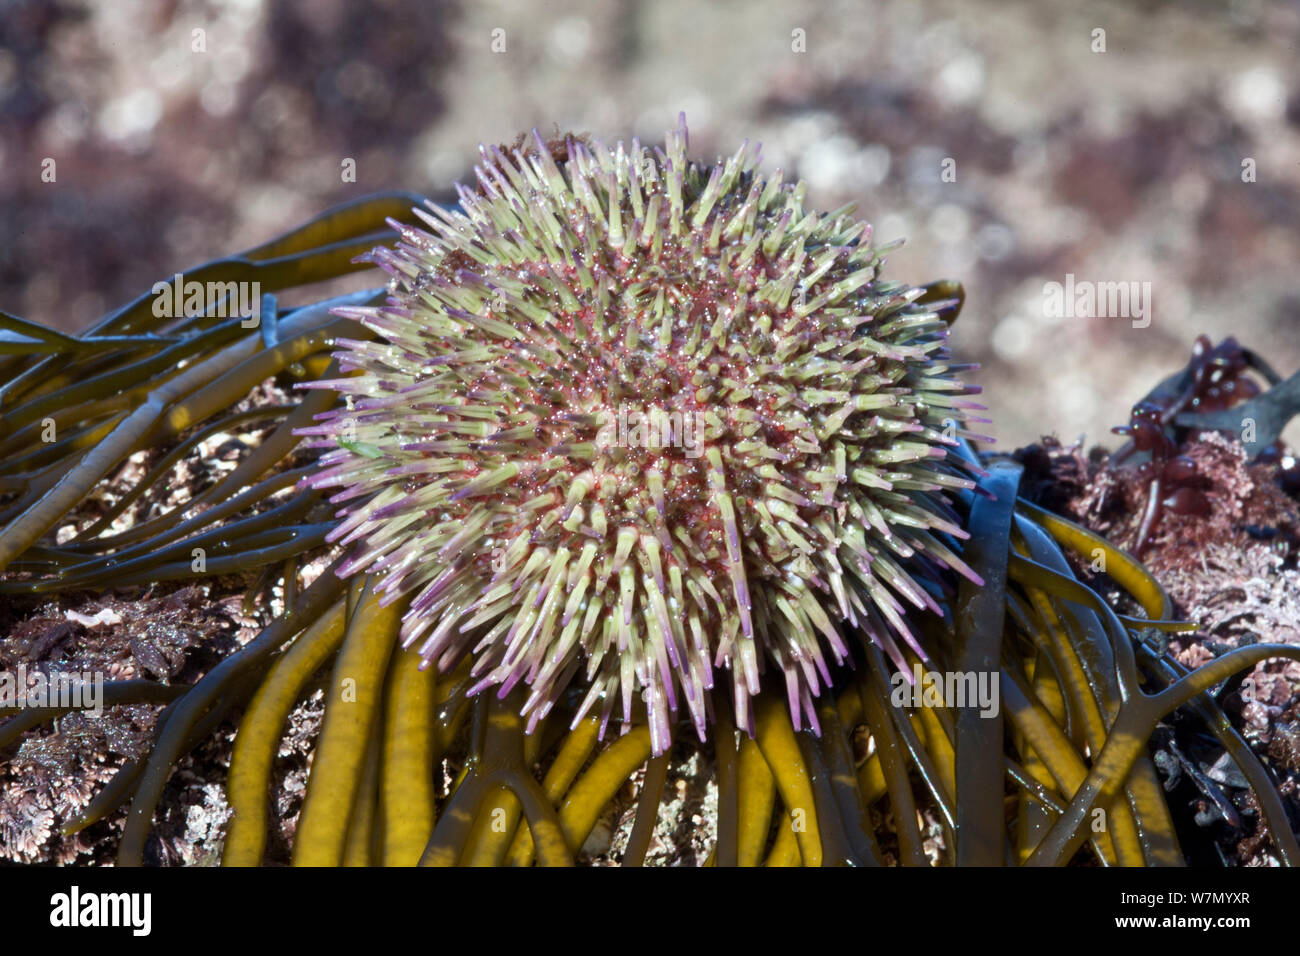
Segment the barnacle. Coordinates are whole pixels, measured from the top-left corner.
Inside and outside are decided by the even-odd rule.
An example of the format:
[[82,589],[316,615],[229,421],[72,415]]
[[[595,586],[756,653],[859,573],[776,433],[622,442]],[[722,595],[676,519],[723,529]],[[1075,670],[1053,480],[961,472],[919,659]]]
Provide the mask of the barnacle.
[[[906,398],[928,389],[924,369],[936,369],[936,394],[958,394],[941,338],[960,306],[960,286],[884,287],[873,275],[852,289],[837,284],[879,262],[848,219],[794,215],[790,192],[772,207],[782,212],[758,229],[762,192],[745,153],[704,175],[674,143],[657,163],[623,164],[571,142],[557,161],[549,148],[506,160],[490,153],[481,194],[429,235],[408,228],[416,197],[384,195],[339,208],[280,239],[188,273],[197,282],[259,282],[264,293],[256,327],[206,307],[195,315],[157,316],[146,294],[77,337],[0,314],[0,595],[23,597],[253,574],[254,596],[283,585],[285,611],[190,687],[131,679],[106,686],[107,704],[150,701],[163,706],[152,751],[127,764],[64,831],[85,828],[128,803],[118,862],[143,860],[155,807],[180,756],[241,714],[227,787],[233,813],[224,849],[225,863],[251,866],[264,860],[276,748],[291,711],[327,667],[325,718],[296,832],[294,860],[299,863],[570,865],[608,805],[631,778],[639,781],[624,865],[640,865],[648,854],[667,774],[686,754],[701,756],[714,770],[718,831],[708,860],[714,865],[931,863],[1063,865],[1083,856],[1109,866],[1183,862],[1168,807],[1146,747],[1161,718],[1180,707],[1198,715],[1250,782],[1278,855],[1289,866],[1300,853],[1270,769],[1254,755],[1207,691],[1248,666],[1272,657],[1300,659],[1300,648],[1251,644],[1188,673],[1147,637],[1186,626],[1173,620],[1169,597],[1138,562],[1086,530],[1017,497],[1019,466],[981,453],[942,423],[955,412]],[[601,717],[583,706],[598,679],[595,670],[541,681],[542,669],[508,667],[472,694],[508,658],[490,643],[484,656],[434,654],[448,667],[424,669],[399,641],[423,633],[407,604],[429,578],[393,589],[390,575],[425,547],[342,554],[337,505],[382,519],[366,495],[420,495],[435,528],[427,544],[447,559],[446,522],[475,520],[455,495],[510,518],[540,487],[510,488],[490,456],[521,448],[541,467],[543,448],[562,458],[566,500],[577,481],[577,422],[553,416],[558,399],[538,404],[537,418],[494,422],[533,431],[476,436],[479,447],[440,447],[462,455],[454,479],[414,485],[383,481],[398,450],[401,416],[369,419],[367,373],[349,378],[334,353],[406,370],[436,407],[418,411],[429,421],[451,423],[464,415],[473,388],[491,388],[491,367],[548,381],[561,336],[593,327],[582,276],[584,240],[560,230],[556,253],[574,268],[560,280],[511,286],[498,269],[501,310],[471,311],[506,239],[515,250],[546,241],[504,221],[510,196],[556,173],[572,188],[572,213],[613,232],[612,207],[600,199],[629,189],[620,176],[653,168],[672,171],[655,215],[680,218],[686,240],[764,246],[772,231],[807,223],[803,304],[792,307],[791,270],[772,270],[772,330],[815,328],[847,356],[881,347],[878,365],[911,382],[889,409],[909,405],[904,432],[922,437],[925,463],[900,480],[918,503],[907,541],[920,604],[931,612],[909,614],[891,641],[879,581],[910,597],[901,570],[883,573],[880,528],[836,468],[813,460],[843,505],[824,540],[862,535],[872,574],[856,575],[871,601],[831,602],[848,667],[805,670],[800,656],[818,641],[790,618],[765,652],[781,669],[799,662],[791,686],[742,681],[709,689],[703,664],[690,676],[687,711],[712,717],[705,742],[680,735],[670,748],[654,694],[689,685],[670,659],[671,679],[632,656],[620,657],[618,690],[651,690],[649,711],[629,710],[620,735],[601,735]],[[763,522],[745,523],[746,508],[782,498],[765,485],[731,520],[759,549],[744,554],[777,609],[777,595],[816,618],[803,597],[832,594],[835,565],[792,550],[787,559]],[[115,523],[168,479],[205,439],[233,428],[258,428],[262,437],[236,467],[183,505],[123,527]],[[700,534],[711,533],[716,559],[698,566],[717,594],[712,618],[698,612],[709,652],[747,633],[725,507],[700,517]],[[623,560],[636,552],[641,639],[678,632],[656,621],[656,498],[648,471],[702,465],[669,453],[645,468],[646,489]],[[995,714],[939,702],[895,703],[898,671],[996,674],[1003,706]],[[280,313],[273,293],[364,267],[357,257],[398,237],[403,244],[372,256],[402,276],[391,290],[378,288]],[[141,450],[151,453],[131,491],[91,521],[77,510]],[[1104,569],[1141,612],[1122,613],[1074,570],[1071,554]],[[656,293],[625,307],[612,299],[606,321],[625,331],[653,332]],[[281,405],[245,407],[249,392],[274,377],[283,385],[327,382]],[[893,322],[915,334],[830,336],[826,318],[871,314],[877,330]],[[515,341],[500,316],[532,335],[488,355],[457,354],[453,340],[473,334]],[[30,709],[0,725],[0,750],[60,712]],[[329,468],[374,479],[341,483],[357,497],[327,502]],[[774,397],[809,406],[815,398],[785,378]],[[595,492],[595,481],[546,527],[562,527]],[[511,581],[533,589],[537,573],[568,574],[543,560]],[[778,514],[809,541],[796,500]],[[402,312],[419,299],[432,340]],[[463,386],[468,399],[452,403],[456,368],[472,369]],[[509,605],[514,614],[540,612],[547,595]],[[940,840],[918,826],[918,810],[939,820]],[[486,540],[464,555],[478,576]],[[429,628],[470,607],[450,601]],[[405,352],[440,357],[433,374]],[[332,447],[323,454],[305,446],[310,431]],[[40,429],[53,421],[57,440],[38,442]],[[619,209],[625,239],[638,219]],[[582,355],[594,364],[601,350],[589,342]],[[611,521],[602,540],[621,544]]]

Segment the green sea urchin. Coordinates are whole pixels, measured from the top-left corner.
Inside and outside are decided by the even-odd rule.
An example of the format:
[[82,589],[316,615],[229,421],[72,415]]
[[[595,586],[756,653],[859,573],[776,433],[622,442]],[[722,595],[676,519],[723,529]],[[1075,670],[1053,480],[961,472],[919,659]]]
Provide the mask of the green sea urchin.
[[575,712],[574,727],[600,701],[602,730],[619,700],[626,725],[641,695],[656,755],[667,750],[680,696],[703,740],[715,667],[730,671],[737,726],[752,730],[751,701],[766,665],[783,675],[795,725],[819,726],[813,699],[832,681],[827,657],[848,658],[844,624],[879,644],[905,673],[910,669],[895,636],[926,658],[907,623],[905,605],[939,613],[945,567],[979,581],[955,551],[965,533],[943,492],[973,487],[966,459],[949,458],[977,389],[955,379],[940,308],[918,303],[924,289],[878,279],[884,253],[849,207],[827,215],[804,209],[804,186],[757,176],[759,149],[746,142],[732,157],[709,166],[688,162],[685,119],[660,151],[574,140],[513,149],[482,148],[477,191],[460,188],[460,210],[416,210],[429,232],[392,222],[404,241],[369,257],[392,276],[387,306],[338,310],[368,327],[381,341],[342,340],[341,376],[313,384],[345,395],[348,403],[301,432],[329,450],[306,485],[334,489],[342,520],[329,539],[356,546],[338,574],[379,573],[385,602],[411,598],[401,626],[402,642],[445,671],[473,651],[473,694],[496,685],[502,698],[521,681],[531,689],[522,710],[532,728],[580,672],[588,693]]

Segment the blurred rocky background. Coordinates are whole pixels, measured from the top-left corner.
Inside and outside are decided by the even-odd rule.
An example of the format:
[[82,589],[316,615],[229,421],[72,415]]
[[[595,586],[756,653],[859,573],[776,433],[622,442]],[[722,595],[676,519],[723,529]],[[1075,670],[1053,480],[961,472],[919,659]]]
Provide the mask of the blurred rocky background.
[[[826,209],[854,200],[882,240],[905,236],[885,275],[917,282],[948,276],[964,280],[969,300],[954,337],[960,359],[978,362],[1000,445],[1013,448],[1047,433],[1119,444],[1106,433],[1156,381],[1184,365],[1196,334],[1236,337],[1289,375],[1300,363],[1300,4],[1256,0],[1066,4],[1031,0],[840,2],[625,0],[605,3],[385,2],[223,0],[0,0],[0,309],[74,331],[177,271],[265,240],[337,202],[384,188],[407,188],[446,200],[453,182],[470,178],[478,142],[510,142],[523,129],[587,131],[603,139],[654,142],[686,111],[694,156],[711,159],[749,137],[764,143],[766,163],[806,178],[812,205]],[[1049,314],[1044,285],[1075,282],[1135,282],[1150,290],[1149,317]],[[356,182],[344,182],[340,168],[355,159]]]

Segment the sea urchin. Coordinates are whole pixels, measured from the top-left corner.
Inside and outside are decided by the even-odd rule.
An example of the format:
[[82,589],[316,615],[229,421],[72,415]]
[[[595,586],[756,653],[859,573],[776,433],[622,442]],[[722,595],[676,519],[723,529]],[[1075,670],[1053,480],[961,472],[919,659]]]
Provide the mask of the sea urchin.
[[688,162],[684,119],[660,151],[577,139],[481,150],[477,190],[460,188],[460,209],[416,210],[429,232],[392,222],[403,242],[369,257],[392,276],[388,306],[343,310],[379,338],[340,341],[342,377],[313,384],[343,393],[347,402],[304,431],[327,451],[309,485],[335,489],[342,519],[330,539],[355,548],[338,572],[380,574],[385,602],[410,598],[401,626],[404,643],[444,670],[473,653],[474,692],[525,683],[530,730],[572,683],[586,688],[576,719],[601,704],[602,730],[620,700],[623,723],[648,718],[655,754],[667,750],[681,697],[703,740],[716,668],[730,673],[737,726],[752,727],[751,700],[768,665],[783,674],[795,724],[818,725],[812,699],[832,680],[826,650],[842,664],[854,632],[876,642],[906,671],[897,636],[925,658],[907,623],[905,604],[939,613],[945,567],[978,580],[955,551],[964,531],[943,492],[972,486],[961,458],[947,456],[973,405],[947,354],[945,320],[916,287],[878,280],[883,252],[849,207],[828,215],[804,210],[804,186],[757,176],[758,149],[747,144],[712,167]]

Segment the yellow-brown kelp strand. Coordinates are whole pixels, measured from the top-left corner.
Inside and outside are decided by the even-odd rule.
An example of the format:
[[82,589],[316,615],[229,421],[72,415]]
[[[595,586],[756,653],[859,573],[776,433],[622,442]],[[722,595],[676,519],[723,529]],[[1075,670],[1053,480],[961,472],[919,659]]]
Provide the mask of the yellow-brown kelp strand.
[[271,767],[283,733],[284,724],[308,681],[338,647],[345,634],[344,601],[339,601],[308,630],[275,665],[258,690],[241,722],[232,756],[227,792],[232,812],[222,862],[229,866],[255,866],[261,863],[267,836]]
[[350,819],[357,808],[361,769],[382,719],[382,694],[387,666],[396,641],[401,608],[379,606],[372,584],[368,584],[358,608],[353,612],[332,677],[325,720],[317,747],[318,766],[312,773],[299,822],[294,855],[294,864],[338,866],[343,860]]
[[947,457],[973,407],[945,347],[952,300],[919,303],[928,290],[879,278],[885,251],[848,209],[825,215],[803,207],[804,186],[761,177],[751,144],[713,165],[689,163],[684,122],[659,151],[571,139],[555,154],[540,139],[511,153],[484,147],[476,190],[461,189],[459,209],[416,210],[429,231],[402,227],[403,243],[370,257],[392,275],[386,307],[341,309],[378,339],[344,340],[339,368],[355,374],[316,383],[348,398],[305,433],[326,451],[309,487],[334,490],[342,520],[329,538],[354,548],[341,573],[378,573],[386,600],[411,595],[402,640],[444,670],[473,653],[474,691],[528,687],[522,710],[533,728],[572,683],[588,692],[573,719],[598,709],[603,726],[617,708],[628,725],[638,698],[645,702],[654,754],[665,753],[682,702],[702,740],[717,667],[730,682],[737,727],[753,729],[750,701],[767,669],[783,682],[795,728],[819,725],[814,700],[850,653],[849,631],[876,642],[902,667],[901,641],[921,653],[908,614],[937,611],[945,569],[975,577],[956,552],[965,532],[945,493],[972,487],[965,461]]

